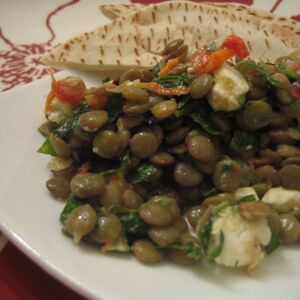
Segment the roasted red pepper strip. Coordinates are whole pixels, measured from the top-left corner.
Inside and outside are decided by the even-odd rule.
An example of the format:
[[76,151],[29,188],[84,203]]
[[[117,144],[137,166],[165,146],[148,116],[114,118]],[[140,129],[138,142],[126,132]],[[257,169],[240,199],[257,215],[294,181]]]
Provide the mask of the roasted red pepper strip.
[[234,56],[234,53],[229,49],[221,49],[213,52],[205,50],[201,50],[194,53],[192,60],[193,68],[193,73],[199,74],[208,73],[212,73],[215,71],[230,58]]
[[292,98],[295,100],[300,100],[300,82],[298,81],[297,81],[293,83],[292,86]]
[[151,82],[149,83],[140,83],[139,82],[138,87],[147,89],[159,95],[168,96],[179,96],[184,95],[190,93],[190,87],[181,86],[169,88],[164,87],[164,86],[159,84],[155,82]]
[[56,97],[60,100],[68,103],[75,106],[80,104],[80,103],[84,98],[85,90],[86,88],[84,83],[80,78],[76,77],[68,77],[61,80],[54,80],[52,78],[52,88]]
[[234,35],[229,35],[224,41],[220,47],[220,49],[229,49],[233,51],[234,55],[241,58],[245,58],[249,56],[249,52],[246,45],[243,40],[239,37]]
[[237,57],[243,58],[247,57],[249,54],[247,47],[242,39],[236,36],[232,35],[225,39],[225,40],[221,46],[220,49],[212,52],[204,49],[196,51],[192,58],[193,68],[193,73],[200,74],[207,73],[211,73],[215,72],[218,68],[230,58],[234,56],[239,56]]

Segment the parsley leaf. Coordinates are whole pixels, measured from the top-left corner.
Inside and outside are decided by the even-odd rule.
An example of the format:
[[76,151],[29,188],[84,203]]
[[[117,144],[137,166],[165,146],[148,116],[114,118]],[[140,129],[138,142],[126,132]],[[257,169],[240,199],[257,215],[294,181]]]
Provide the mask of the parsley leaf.
[[108,114],[108,122],[111,123],[115,122],[122,112],[123,104],[123,100],[121,95],[119,94],[115,94],[109,97],[108,98],[107,103],[105,107],[105,109]]
[[113,169],[102,171],[100,174],[107,179],[112,176],[117,174],[124,175],[127,173],[128,167],[131,162],[130,155],[130,151],[126,152],[124,156],[122,157],[120,165],[117,169]]
[[73,130],[79,126],[78,121],[81,114],[87,112],[91,110],[91,108],[86,101],[83,101],[71,114],[63,123],[62,125],[57,128],[54,132],[54,134],[61,138],[67,138],[68,135],[71,134],[72,130]]
[[48,138],[47,138],[42,145],[37,151],[38,153],[47,154],[52,156],[56,156],[57,155],[50,142]]
[[183,250],[187,252],[187,256],[192,258],[196,260],[208,260],[208,261],[212,260],[220,255],[222,251],[224,243],[224,236],[223,232],[221,232],[218,243],[217,243],[215,247],[211,249],[207,252],[198,244],[196,243],[190,242],[183,244],[179,242],[176,242],[172,244],[166,245],[168,246],[162,247],[165,248]]
[[127,178],[132,184],[137,184],[139,183],[148,181],[148,180],[157,170],[157,169],[154,165],[147,163],[143,163],[136,169],[134,173],[128,175]]
[[211,121],[204,109],[200,106],[193,103],[185,105],[181,110],[180,109],[177,113],[178,116],[186,116],[190,118],[196,123],[201,126],[201,128],[211,135],[222,136],[224,135],[224,132],[223,132],[216,127]]
[[168,75],[160,77],[154,78],[153,81],[158,83],[162,85],[167,88],[181,86],[186,86],[190,84],[190,81],[187,75],[185,74],[181,75]]
[[61,224],[64,224],[70,213],[77,207],[82,204],[83,204],[83,200],[80,199],[71,194],[66,203],[63,209],[63,210],[60,215],[60,220]]
[[267,83],[272,87],[276,89],[282,89],[282,87],[281,83],[277,80],[273,79],[266,69],[264,67],[262,64],[256,63],[252,60],[248,59],[250,60],[243,60],[237,63],[236,65],[236,69],[239,70],[240,70],[243,65],[249,66],[250,67],[256,70],[259,75],[266,80]]
[[269,244],[265,246],[265,250],[267,254],[269,254],[276,250],[280,245],[281,243],[278,236],[275,232],[275,231],[272,226],[270,221],[269,220],[268,224],[270,228],[271,232],[271,238]]
[[148,230],[148,227],[146,223],[142,220],[137,212],[130,212],[130,213],[119,216],[121,221],[123,226],[122,225],[123,231],[127,234],[146,234]]
[[251,195],[248,195],[244,196],[239,199],[239,202],[248,202],[255,201],[257,200],[255,196],[250,194]]

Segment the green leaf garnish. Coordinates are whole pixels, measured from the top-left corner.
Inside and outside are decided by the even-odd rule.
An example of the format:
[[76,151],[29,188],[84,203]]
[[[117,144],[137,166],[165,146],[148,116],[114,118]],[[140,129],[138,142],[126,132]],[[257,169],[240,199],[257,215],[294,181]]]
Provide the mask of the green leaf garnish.
[[271,232],[271,238],[269,244],[265,246],[265,250],[267,254],[269,254],[276,250],[281,244],[280,240],[278,236],[275,232],[275,231],[272,226],[270,221],[269,220],[268,224],[270,228]]
[[69,215],[75,208],[84,203],[83,200],[80,199],[71,194],[66,203],[63,209],[63,210],[60,215],[60,220],[61,224],[64,224]]
[[245,65],[249,66],[257,71],[257,72],[261,77],[265,79],[268,84],[272,87],[276,89],[282,89],[282,87],[281,83],[277,80],[273,79],[266,69],[264,67],[262,64],[256,63],[253,61],[249,59],[250,60],[243,60],[237,63],[236,65],[236,69],[239,70],[240,70],[241,66]]
[[54,134],[63,139],[70,135],[74,129],[79,127],[79,123],[78,122],[80,115],[91,110],[91,108],[86,101],[84,101],[80,103],[80,104],[71,114],[62,124],[62,125],[57,128],[54,132]]
[[115,122],[120,115],[121,115],[123,106],[123,101],[122,96],[118,94],[115,94],[109,97],[108,98],[105,108],[105,110],[108,114],[108,122],[111,123]]
[[48,138],[47,138],[42,145],[37,151],[39,153],[45,154],[53,156],[56,156],[57,155]]
[[144,163],[138,167],[133,173],[128,175],[127,178],[132,184],[137,184],[143,182],[147,182],[150,177],[157,171],[157,168],[153,165],[148,163]]
[[186,86],[190,84],[190,81],[187,75],[185,74],[181,75],[168,75],[160,77],[154,78],[153,81],[158,83],[159,84],[160,84],[167,88],[181,86]]
[[128,166],[130,165],[131,161],[130,157],[130,153],[128,150],[121,159],[120,165],[119,167],[115,169],[111,169],[100,172],[100,173],[103,177],[107,179],[115,175],[124,175],[126,174],[128,170]]
[[132,212],[130,213],[121,215],[120,218],[121,221],[123,226],[123,231],[127,234],[146,234],[148,230],[148,227],[146,223],[142,220],[137,212]]
[[186,116],[190,118],[204,130],[211,135],[222,136],[224,135],[224,132],[220,130],[213,124],[208,116],[208,115],[202,107],[193,103],[185,105],[181,110],[177,111],[177,116]]
[[257,201],[256,197],[253,195],[248,195],[241,197],[239,200],[239,202],[246,202]]
[[111,77],[108,76],[106,77],[102,80],[102,83],[104,83],[108,82],[112,80]]
[[176,242],[172,244],[170,244],[162,248],[164,248],[182,250],[183,250],[187,252],[187,256],[192,258],[196,260],[206,260],[210,261],[217,257],[221,254],[223,248],[224,242],[224,235],[222,231],[220,234],[219,240],[216,246],[212,249],[210,249],[207,253],[199,244],[191,242],[190,242],[183,244],[179,242]]

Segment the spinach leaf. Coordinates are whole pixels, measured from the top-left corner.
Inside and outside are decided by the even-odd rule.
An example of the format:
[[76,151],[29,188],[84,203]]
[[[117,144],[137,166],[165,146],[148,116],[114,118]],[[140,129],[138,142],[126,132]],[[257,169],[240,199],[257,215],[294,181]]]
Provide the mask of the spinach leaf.
[[205,109],[202,107],[193,103],[185,105],[181,110],[178,111],[177,116],[186,116],[190,118],[196,123],[201,126],[201,128],[207,132],[212,135],[220,136],[224,136],[224,132],[218,129],[211,121]]
[[75,208],[84,203],[83,200],[80,199],[71,194],[66,203],[63,209],[63,210],[60,215],[60,220],[61,224],[64,224],[69,215]]
[[191,98],[191,96],[189,95],[185,95],[183,96],[177,97],[176,101],[177,103],[177,110],[180,110],[190,102]]
[[107,103],[105,107],[105,109],[108,114],[108,122],[111,123],[115,122],[122,112],[123,104],[123,100],[121,95],[119,94],[115,94],[109,97],[108,98]]
[[91,110],[91,108],[86,101],[83,101],[71,114],[63,123],[62,125],[57,128],[54,132],[54,134],[61,138],[67,138],[67,137],[72,131],[73,130],[79,126],[78,121],[81,114],[87,112]]
[[219,240],[216,246],[208,251],[207,252],[197,244],[192,242],[191,242],[184,244],[177,242],[173,243],[162,248],[166,248],[173,249],[183,250],[187,252],[187,256],[192,258],[196,260],[208,260],[208,261],[212,260],[220,255],[222,251],[224,243],[224,236],[223,232],[221,232]]
[[167,88],[181,86],[186,86],[190,84],[190,81],[187,75],[185,74],[181,75],[169,75],[158,77],[153,79],[153,81],[158,83],[162,85]]
[[257,136],[257,135],[242,131],[236,131],[233,136],[231,140],[228,148],[228,152],[233,156],[240,157],[245,157],[250,156],[258,152],[259,148],[259,140]]
[[112,176],[117,174],[124,175],[127,173],[128,167],[131,161],[130,156],[130,152],[128,151],[122,158],[120,164],[120,165],[117,169],[113,169],[102,171],[100,174],[107,179]]
[[273,79],[266,69],[264,67],[262,64],[256,63],[252,60],[248,59],[250,60],[243,60],[237,63],[236,65],[236,69],[239,70],[240,70],[243,65],[249,66],[255,70],[261,77],[265,79],[268,84],[272,87],[276,89],[282,89],[282,87],[281,83],[277,80]]
[[150,73],[152,73],[153,76],[156,77],[160,71],[160,68],[158,64],[149,69]]
[[56,156],[57,155],[50,142],[48,138],[47,138],[42,145],[37,151],[38,153],[47,154],[52,156]]
[[240,202],[248,202],[255,201],[257,200],[255,196],[250,194],[251,195],[246,195],[240,198],[239,201]]
[[265,246],[265,250],[267,254],[269,254],[276,250],[281,244],[281,243],[278,236],[275,232],[275,231],[272,226],[270,221],[268,222],[271,232],[271,238],[269,244]]
[[128,175],[127,178],[132,184],[137,184],[139,183],[148,181],[148,180],[157,170],[157,168],[153,165],[148,163],[144,163],[138,167],[134,173]]
[[147,234],[148,228],[147,224],[142,220],[137,212],[133,212],[119,216],[123,226],[123,231],[127,234]]

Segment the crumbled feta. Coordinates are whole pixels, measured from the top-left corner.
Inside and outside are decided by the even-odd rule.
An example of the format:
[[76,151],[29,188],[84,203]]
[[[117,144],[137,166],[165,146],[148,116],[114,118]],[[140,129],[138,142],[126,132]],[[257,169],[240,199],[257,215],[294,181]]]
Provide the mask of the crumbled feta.
[[242,217],[238,212],[236,206],[229,206],[223,210],[213,224],[212,233],[212,239],[214,242],[214,246],[218,241],[222,231],[224,235],[224,242],[221,254],[215,258],[215,262],[218,264],[230,267],[246,267],[249,271],[254,269],[260,260],[261,261],[264,257],[264,253],[263,246],[266,246],[270,242],[271,236],[271,231],[268,225],[267,219],[265,218],[255,221],[249,221]]
[[300,191],[294,190],[288,190],[281,187],[275,187],[277,188],[272,188],[268,190],[262,199],[262,202],[269,204],[275,208],[278,211],[283,213],[291,211],[295,206],[300,206]]
[[64,102],[60,101],[59,99],[55,97],[52,101],[51,104],[51,109],[53,110],[46,112],[46,116],[48,120],[57,123],[59,123],[71,114],[73,108],[71,104]]
[[221,68],[216,71],[214,75],[214,84],[208,96],[208,101],[211,107],[216,111],[228,111],[226,112],[237,110],[242,106],[245,100],[244,96],[249,91],[249,86],[247,82],[243,76],[236,70],[232,67],[225,63]]

